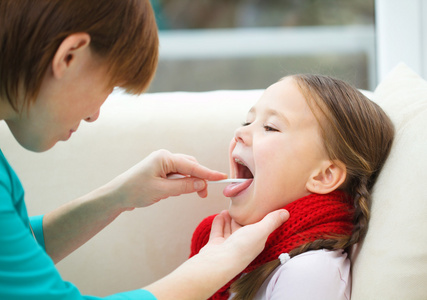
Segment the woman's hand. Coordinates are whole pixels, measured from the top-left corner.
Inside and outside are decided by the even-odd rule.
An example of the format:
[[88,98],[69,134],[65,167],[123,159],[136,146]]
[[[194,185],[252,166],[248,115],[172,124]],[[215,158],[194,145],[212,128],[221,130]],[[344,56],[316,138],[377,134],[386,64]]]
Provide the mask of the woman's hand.
[[145,288],[160,300],[174,299],[179,300],[199,300],[206,299],[232,279],[243,270],[263,250],[266,241],[269,235],[289,218],[289,213],[285,210],[279,210],[268,214],[264,219],[257,223],[241,227],[231,219],[227,211],[221,212],[214,220],[212,227],[209,241],[201,251],[196,255],[192,257],[170,274]]
[[[220,180],[226,178],[226,174],[211,170],[199,164],[195,158],[187,155],[179,154],[173,154],[166,150],[159,150],[151,154],[139,163],[107,184],[107,186],[117,198],[128,210],[138,207],[145,207],[171,196],[176,196],[188,193],[197,192],[200,197],[207,197],[207,187],[206,180]],[[183,178],[173,179],[167,179],[170,174],[177,174],[184,175]]]
[[213,251],[216,252],[217,248],[228,253],[234,253],[236,256],[232,263],[241,265],[243,270],[264,248],[266,241],[270,233],[280,226],[284,222],[289,218],[289,212],[282,209],[270,213],[259,222],[250,225],[242,226],[238,224],[232,219],[227,211],[223,211],[214,218],[210,235],[209,242],[201,249],[200,253]]

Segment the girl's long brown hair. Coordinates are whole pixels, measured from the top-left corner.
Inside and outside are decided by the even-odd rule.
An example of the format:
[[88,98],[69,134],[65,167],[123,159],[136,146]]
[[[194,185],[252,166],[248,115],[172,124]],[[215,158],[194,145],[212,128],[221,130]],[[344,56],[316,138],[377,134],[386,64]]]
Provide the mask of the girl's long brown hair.
[[18,111],[17,102],[18,95],[26,102],[34,101],[39,91],[42,80],[59,46],[66,37],[74,33],[84,32],[89,34],[91,38],[90,47],[100,58],[104,60],[109,69],[106,79],[110,81],[110,86],[121,86],[131,93],[141,93],[147,88],[153,77],[157,66],[158,54],[158,37],[155,19],[149,0],[98,0],[94,1],[82,0],[0,0],[0,99],[8,101],[14,109]]
[[[388,116],[377,104],[371,101],[355,88],[340,80],[326,76],[305,74],[292,76],[317,119],[320,126],[325,148],[331,160],[339,160],[345,164],[347,171],[347,177],[342,189],[349,193],[353,198],[355,207],[353,233],[349,236],[343,236],[327,239],[323,239],[308,243],[290,251],[289,255],[292,257],[310,250],[327,249],[347,249],[362,239],[367,232],[370,215],[371,199],[371,191],[381,169],[390,151],[394,135],[394,127]],[[232,300],[248,300],[253,299],[263,283],[272,272],[281,264],[278,259],[261,266],[233,283],[231,287],[231,292],[236,293]]]

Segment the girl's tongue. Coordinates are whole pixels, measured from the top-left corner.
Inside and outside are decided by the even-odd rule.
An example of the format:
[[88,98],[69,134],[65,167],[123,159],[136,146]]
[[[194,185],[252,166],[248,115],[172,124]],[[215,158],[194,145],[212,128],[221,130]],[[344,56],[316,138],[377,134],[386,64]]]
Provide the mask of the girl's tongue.
[[223,191],[224,196],[227,197],[234,197],[250,186],[253,180],[254,179],[249,179],[242,183],[233,183],[227,186]]

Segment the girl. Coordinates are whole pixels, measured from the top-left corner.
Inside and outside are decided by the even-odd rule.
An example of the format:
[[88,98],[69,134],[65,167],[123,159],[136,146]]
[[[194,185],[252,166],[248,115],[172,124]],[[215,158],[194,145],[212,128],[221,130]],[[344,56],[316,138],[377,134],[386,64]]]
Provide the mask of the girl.
[[[248,178],[246,182],[227,186],[224,190],[224,195],[231,198],[229,210],[230,216],[239,224],[244,225],[256,222],[269,212],[284,207],[290,212],[291,218],[270,236],[263,252],[237,277],[217,292],[211,299],[350,299],[350,265],[346,251],[366,234],[368,226],[372,187],[390,150],[394,134],[393,124],[379,106],[372,102],[356,89],[339,80],[324,76],[308,75],[294,75],[283,79],[269,87],[258,102],[251,109],[243,126],[236,131],[230,147],[231,177]],[[191,255],[195,255],[206,242],[212,219],[210,216],[200,224],[193,235]]]
[[[6,122],[17,141],[28,150],[39,152],[48,150],[58,142],[68,140],[78,128],[81,121],[94,122],[99,115],[100,107],[115,86],[120,86],[130,93],[141,93],[147,88],[155,72],[158,55],[158,36],[154,15],[148,0],[1,0],[0,5],[0,119]],[[73,299],[99,299],[95,297],[82,295],[76,286],[62,279],[54,265],[82,245],[110,223],[123,212],[139,207],[145,207],[170,196],[196,192],[202,197],[206,196],[206,181],[223,179],[225,174],[210,170],[198,164],[194,158],[170,153],[164,150],[154,153],[129,170],[98,189],[40,217],[30,219],[27,213],[23,186],[0,150],[0,299]],[[186,262],[168,276],[144,288],[109,296],[108,299],[205,299],[239,272],[261,251],[268,235],[286,219],[287,212],[276,212],[258,224],[246,227],[233,233],[238,227],[230,227],[231,220],[225,212],[216,219],[210,244],[203,252]],[[189,176],[178,180],[167,180],[168,173],[179,173]],[[213,269],[215,276],[207,275],[205,269]]]

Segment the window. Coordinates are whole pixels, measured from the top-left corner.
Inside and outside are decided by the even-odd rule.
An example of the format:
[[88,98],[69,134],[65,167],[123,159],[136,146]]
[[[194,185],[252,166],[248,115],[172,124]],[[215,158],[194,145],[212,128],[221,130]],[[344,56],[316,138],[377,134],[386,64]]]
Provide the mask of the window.
[[372,89],[376,84],[375,38],[374,19],[374,0],[189,0],[152,0],[159,26],[160,46],[160,57],[158,70],[149,91],[154,92],[183,90],[188,91],[199,91],[225,89],[263,89],[285,75],[297,73],[318,73],[331,75],[353,83],[357,88]]

